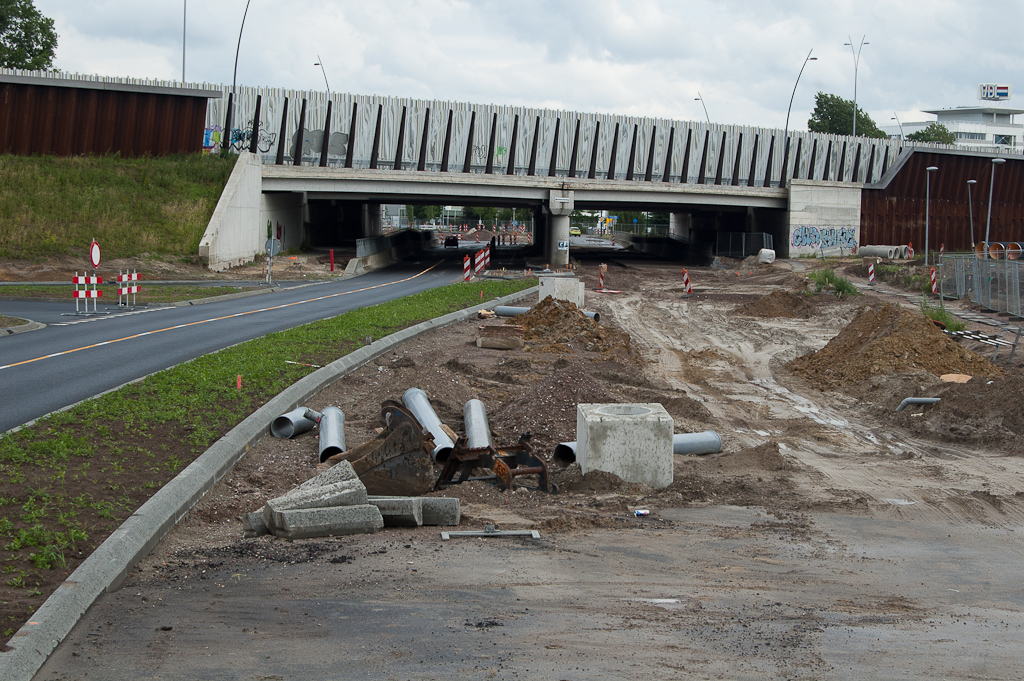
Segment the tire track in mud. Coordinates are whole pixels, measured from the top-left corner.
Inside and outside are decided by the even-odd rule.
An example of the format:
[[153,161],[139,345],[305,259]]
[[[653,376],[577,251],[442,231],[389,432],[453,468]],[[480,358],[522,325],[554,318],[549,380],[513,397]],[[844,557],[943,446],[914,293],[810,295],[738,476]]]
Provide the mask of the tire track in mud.
[[[779,443],[781,452],[799,464],[801,485],[812,500],[866,498],[873,515],[896,519],[935,519],[956,523],[979,522],[1012,527],[1024,523],[1024,508],[1015,492],[1024,489],[1024,460],[923,440],[870,421],[852,397],[793,390],[778,383],[772,368],[823,346],[851,320],[856,308],[829,309],[807,319],[741,317],[732,313],[735,304],[714,300],[681,300],[676,294],[647,290],[603,300],[619,325],[625,329],[651,361],[647,371],[702,403],[719,423],[727,451],[740,450],[773,440]],[[736,294],[766,293],[764,289],[747,285],[727,289]]]

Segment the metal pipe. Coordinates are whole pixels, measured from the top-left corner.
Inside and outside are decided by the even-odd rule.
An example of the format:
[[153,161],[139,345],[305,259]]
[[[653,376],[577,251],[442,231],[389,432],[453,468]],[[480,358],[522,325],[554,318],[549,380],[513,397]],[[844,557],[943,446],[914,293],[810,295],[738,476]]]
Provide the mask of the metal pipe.
[[[709,430],[697,433],[686,433],[673,435],[673,454],[704,455],[718,453],[722,448],[722,441],[720,436],[717,432]],[[577,442],[563,442],[556,445],[553,456],[556,460],[564,464],[569,464],[575,462],[577,458]]]
[[454,447],[454,443],[451,438],[443,428],[440,420],[433,409],[425,392],[418,388],[410,388],[404,394],[402,400],[404,405],[410,410],[420,423],[431,435],[434,441],[435,447],[432,453],[432,457],[435,461],[444,462],[450,455]]
[[491,447],[492,443],[491,433],[488,423],[485,405],[478,399],[471,399],[464,406],[464,419],[467,447],[471,449],[477,449]]
[[327,407],[323,410],[319,425],[320,436],[319,443],[319,461],[322,463],[330,457],[345,451],[344,424],[344,414],[338,407]]
[[908,405],[924,405],[937,403],[941,401],[941,398],[917,397],[909,397],[904,399],[896,409],[897,412],[903,411]]
[[273,420],[270,427],[271,433],[274,437],[284,438],[288,439],[309,431],[316,425],[318,419],[311,419],[306,416],[306,413],[312,411],[303,407],[299,407],[289,412],[281,415]]
[[[494,309],[495,315],[503,317],[512,317],[529,312],[533,308],[508,306],[496,306]],[[591,312],[580,310],[581,313],[597,322],[601,321],[599,312]]]

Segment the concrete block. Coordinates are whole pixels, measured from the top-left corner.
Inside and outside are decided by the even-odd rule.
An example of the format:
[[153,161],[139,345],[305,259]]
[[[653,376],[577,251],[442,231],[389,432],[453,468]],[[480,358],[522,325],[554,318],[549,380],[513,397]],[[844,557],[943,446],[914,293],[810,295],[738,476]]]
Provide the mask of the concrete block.
[[539,301],[543,301],[548,295],[557,300],[565,300],[573,303],[582,310],[584,306],[585,284],[574,277],[548,277],[540,276]]
[[371,498],[367,501],[379,509],[384,519],[385,527],[398,526],[413,527],[423,525],[423,499],[419,497],[383,497],[381,498]]
[[335,483],[330,485],[302,490],[296,490],[267,502],[263,510],[264,523],[274,533],[280,526],[280,513],[292,510],[346,506],[363,505],[367,504],[367,495],[365,487],[359,480]]
[[453,497],[422,497],[422,524],[430,526],[441,525],[447,525],[456,526],[460,524],[461,514],[460,499]]
[[266,525],[263,519],[263,515],[261,511],[257,511],[242,515],[243,533],[243,538],[252,538],[262,536],[268,534],[269,530]]
[[640,483],[660,488],[670,485],[673,480],[673,420],[660,403],[635,403],[631,404],[577,404],[577,459],[584,474],[592,470],[600,470],[615,474],[626,482]]
[[323,487],[337,483],[351,481],[359,479],[350,462],[346,461],[342,461],[323,472],[318,474],[299,485],[295,490],[306,490],[317,487]]
[[383,517],[376,506],[368,504],[363,505],[284,511],[278,514],[278,524],[274,533],[279,537],[291,539],[345,535],[376,532],[384,527]]

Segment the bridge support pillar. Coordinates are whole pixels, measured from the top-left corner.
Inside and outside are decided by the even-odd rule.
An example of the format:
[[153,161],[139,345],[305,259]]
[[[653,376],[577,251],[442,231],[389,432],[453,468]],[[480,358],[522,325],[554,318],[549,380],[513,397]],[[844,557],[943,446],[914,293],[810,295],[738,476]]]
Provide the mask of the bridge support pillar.
[[693,225],[692,214],[688,213],[678,213],[672,212],[669,217],[669,231],[671,236],[685,242],[691,241]]
[[549,219],[548,239],[545,245],[545,259],[552,268],[567,267],[569,260],[570,214],[574,208],[574,192],[567,190],[551,190],[549,197],[548,210],[550,214]]
[[362,232],[364,237],[373,237],[383,235],[383,229],[381,204],[377,203],[366,203],[362,205]]

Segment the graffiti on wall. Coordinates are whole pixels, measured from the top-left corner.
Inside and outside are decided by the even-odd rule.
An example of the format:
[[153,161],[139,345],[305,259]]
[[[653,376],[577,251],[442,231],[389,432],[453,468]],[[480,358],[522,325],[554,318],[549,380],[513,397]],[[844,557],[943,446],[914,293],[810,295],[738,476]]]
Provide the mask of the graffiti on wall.
[[856,228],[848,227],[819,227],[804,225],[792,230],[791,244],[794,249],[807,249],[818,250],[838,248],[855,251],[858,245]]
[[[251,118],[244,128],[232,128],[230,145],[232,149],[237,151],[248,150],[252,139],[252,132],[253,122]],[[277,133],[267,131],[261,121],[259,129],[257,131],[257,149],[262,153],[268,153],[276,142],[277,137]]]
[[204,133],[203,146],[203,150],[209,153],[213,153],[219,148],[221,141],[221,135],[223,130],[222,126],[214,125],[213,126],[205,128]]
[[[322,149],[323,129],[305,129],[302,138],[302,144],[301,157],[305,160],[313,160],[318,159]],[[328,142],[328,157],[343,157],[347,154],[348,133],[332,132]],[[290,148],[293,155],[299,134],[297,130],[292,135]]]

